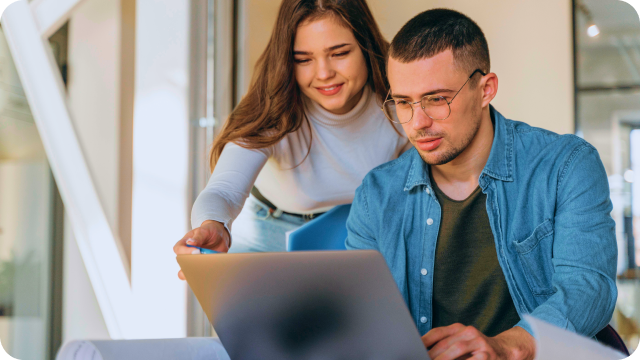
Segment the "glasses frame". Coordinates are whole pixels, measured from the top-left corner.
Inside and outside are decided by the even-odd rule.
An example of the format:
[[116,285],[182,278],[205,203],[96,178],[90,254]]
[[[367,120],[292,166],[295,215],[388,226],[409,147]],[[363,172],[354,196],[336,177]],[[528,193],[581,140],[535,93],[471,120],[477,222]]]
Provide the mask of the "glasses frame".
[[[384,108],[386,103],[389,101],[393,101],[395,103],[395,99],[388,99],[391,92],[391,88],[389,91],[381,108],[381,110],[384,114],[391,122],[400,124],[404,124],[408,123],[413,119],[414,113],[414,105],[420,103],[420,106],[425,114],[426,115],[433,120],[440,121],[445,120],[449,117],[451,113],[451,109],[450,105],[460,92],[477,72],[484,76],[488,75],[480,69],[476,69],[468,78],[466,81],[450,101],[442,96],[426,95],[422,97],[419,101],[413,102],[407,102],[411,108],[412,112],[411,118],[405,122],[396,121],[390,118],[387,114]],[[442,98],[446,102],[449,109],[449,114],[445,118],[441,119],[436,119],[432,117],[427,113],[423,104],[424,99],[429,97]]]

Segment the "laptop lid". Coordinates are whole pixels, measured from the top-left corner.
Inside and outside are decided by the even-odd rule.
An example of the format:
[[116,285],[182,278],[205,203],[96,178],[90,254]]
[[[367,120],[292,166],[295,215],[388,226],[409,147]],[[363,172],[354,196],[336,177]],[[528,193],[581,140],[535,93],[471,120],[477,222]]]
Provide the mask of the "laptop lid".
[[194,255],[179,255],[177,259],[191,288],[199,301],[231,359],[427,359],[427,352],[396,284],[381,254],[376,251],[364,250],[360,251],[331,251]]

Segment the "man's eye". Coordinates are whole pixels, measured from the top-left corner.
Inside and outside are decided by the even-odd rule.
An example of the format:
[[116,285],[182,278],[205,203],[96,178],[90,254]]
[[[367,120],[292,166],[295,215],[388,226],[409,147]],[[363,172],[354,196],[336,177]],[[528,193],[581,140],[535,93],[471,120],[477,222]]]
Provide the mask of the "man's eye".
[[401,107],[409,107],[410,105],[408,101],[402,100],[397,100],[396,102],[396,106]]
[[441,97],[435,97],[437,98],[432,98],[428,99],[428,103],[432,105],[438,105],[446,103],[445,99]]

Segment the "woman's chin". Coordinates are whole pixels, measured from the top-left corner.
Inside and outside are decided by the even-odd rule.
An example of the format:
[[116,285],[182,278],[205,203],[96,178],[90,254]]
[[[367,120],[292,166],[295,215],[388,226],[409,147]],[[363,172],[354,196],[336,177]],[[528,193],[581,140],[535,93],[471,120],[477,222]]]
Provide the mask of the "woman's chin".
[[346,103],[346,101],[318,101],[319,105],[326,110],[334,114],[344,114],[350,111],[353,107],[349,108],[348,107]]

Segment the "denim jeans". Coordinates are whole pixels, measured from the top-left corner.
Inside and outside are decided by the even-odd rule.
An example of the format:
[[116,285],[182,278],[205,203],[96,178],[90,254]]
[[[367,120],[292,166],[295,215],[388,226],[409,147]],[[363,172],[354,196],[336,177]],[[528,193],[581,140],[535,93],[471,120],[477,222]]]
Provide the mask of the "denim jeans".
[[228,253],[263,252],[281,252],[286,251],[286,243],[287,233],[297,229],[306,222],[304,219],[294,216],[283,214],[276,218],[271,215],[267,206],[258,200],[252,195],[249,196],[241,212],[232,225],[231,235],[232,237],[232,245]]

